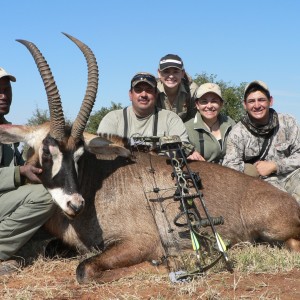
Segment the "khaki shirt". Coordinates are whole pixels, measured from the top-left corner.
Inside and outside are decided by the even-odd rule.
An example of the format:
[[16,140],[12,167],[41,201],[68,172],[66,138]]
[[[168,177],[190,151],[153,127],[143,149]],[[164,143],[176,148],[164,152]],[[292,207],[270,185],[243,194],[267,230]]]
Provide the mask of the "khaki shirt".
[[157,88],[158,89],[157,104],[158,107],[172,111],[178,115],[184,122],[194,117],[197,111],[195,104],[195,92],[198,86],[194,81],[190,85],[190,92],[188,92],[182,82],[179,87],[178,93],[174,101],[172,107],[167,95],[165,92],[163,84],[161,81],[158,81]]
[[[194,150],[194,147],[190,144],[185,126],[180,117],[171,111],[163,109],[158,109],[157,136],[161,137],[164,136],[171,136],[175,135],[179,136],[181,140],[185,145],[184,149],[188,149],[185,152],[187,155]],[[127,109],[127,115],[128,125],[127,138],[140,137],[149,137],[153,136],[154,118],[154,113],[144,118],[138,118],[135,114],[131,105]],[[104,117],[100,123],[98,128],[97,133],[103,133],[121,136],[123,137],[124,133],[124,127],[125,125],[123,113],[123,109],[111,111],[106,115]]]

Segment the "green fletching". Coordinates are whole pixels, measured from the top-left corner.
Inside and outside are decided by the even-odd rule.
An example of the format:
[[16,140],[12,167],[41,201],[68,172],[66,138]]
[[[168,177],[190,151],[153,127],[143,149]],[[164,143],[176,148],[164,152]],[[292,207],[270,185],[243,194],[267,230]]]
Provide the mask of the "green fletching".
[[218,233],[216,233],[216,238],[218,247],[221,252],[223,252],[227,250],[226,247],[225,243],[223,241]]
[[193,250],[196,251],[200,249],[200,245],[196,236],[193,232],[194,231],[190,231],[191,235],[192,245],[193,246]]
[[188,199],[187,202],[189,206],[192,206],[193,204],[193,199]]

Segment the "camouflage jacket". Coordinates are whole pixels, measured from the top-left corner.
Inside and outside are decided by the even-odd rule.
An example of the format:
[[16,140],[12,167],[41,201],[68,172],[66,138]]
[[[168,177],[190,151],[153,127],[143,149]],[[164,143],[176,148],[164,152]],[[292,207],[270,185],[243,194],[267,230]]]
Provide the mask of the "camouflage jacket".
[[[277,166],[277,173],[269,176],[271,181],[275,176],[278,181],[284,180],[287,177],[294,171],[300,168],[300,129],[296,120],[292,116],[278,113],[279,128],[275,133],[266,157],[265,160],[275,162]],[[254,136],[240,121],[233,128],[229,134],[227,141],[227,145],[226,154],[223,161],[223,165],[242,172],[244,171],[244,162],[255,156],[259,155],[264,141],[263,137]]]

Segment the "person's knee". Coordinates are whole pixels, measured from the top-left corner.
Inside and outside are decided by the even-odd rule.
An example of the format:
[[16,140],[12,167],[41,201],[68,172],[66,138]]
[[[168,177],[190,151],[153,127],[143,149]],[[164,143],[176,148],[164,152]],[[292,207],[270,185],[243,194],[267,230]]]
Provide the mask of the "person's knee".
[[33,185],[28,185],[22,186],[22,191],[20,188],[20,192],[22,192],[27,195],[27,198],[31,200],[29,201],[35,201],[50,202],[50,201],[52,198],[48,191],[46,189],[42,184],[31,184]]
[[299,205],[300,205],[300,193],[294,193],[291,195],[295,198]]
[[35,205],[39,205],[43,208],[45,212],[51,212],[55,209],[56,205],[52,198],[52,197],[48,191],[41,185],[37,185],[35,189],[34,190],[34,194],[35,196],[33,200],[35,204]]
[[259,177],[259,174],[256,168],[253,164],[245,163],[244,168],[244,173],[250,176],[255,177]]
[[288,192],[289,193],[296,199],[299,204],[300,204],[300,169],[295,170],[292,174],[287,180],[285,184],[285,187]]
[[32,205],[38,209],[45,211],[45,213],[49,212],[49,213],[53,211],[55,209],[56,205],[53,200],[50,194],[45,188],[44,186],[40,184],[35,184],[37,185],[32,185],[24,186],[24,191],[27,195],[26,199],[27,205]]
[[296,186],[296,187],[293,188],[295,189],[290,189],[289,193],[295,198],[299,205],[300,205],[300,186]]

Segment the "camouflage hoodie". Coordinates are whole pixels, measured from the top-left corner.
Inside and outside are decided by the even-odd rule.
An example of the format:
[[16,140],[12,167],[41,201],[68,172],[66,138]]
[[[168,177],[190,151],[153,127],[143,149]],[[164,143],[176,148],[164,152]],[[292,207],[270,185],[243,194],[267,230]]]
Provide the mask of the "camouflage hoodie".
[[[294,117],[287,115],[278,113],[279,128],[275,132],[270,147],[264,160],[276,162],[277,168],[277,172],[264,179],[271,182],[283,182],[295,171],[300,168],[300,129]],[[259,155],[264,141],[263,137],[252,134],[245,126],[242,122],[238,122],[233,128],[229,134],[227,141],[227,147],[226,154],[223,161],[223,165],[242,172],[244,171],[244,163],[253,157]]]

